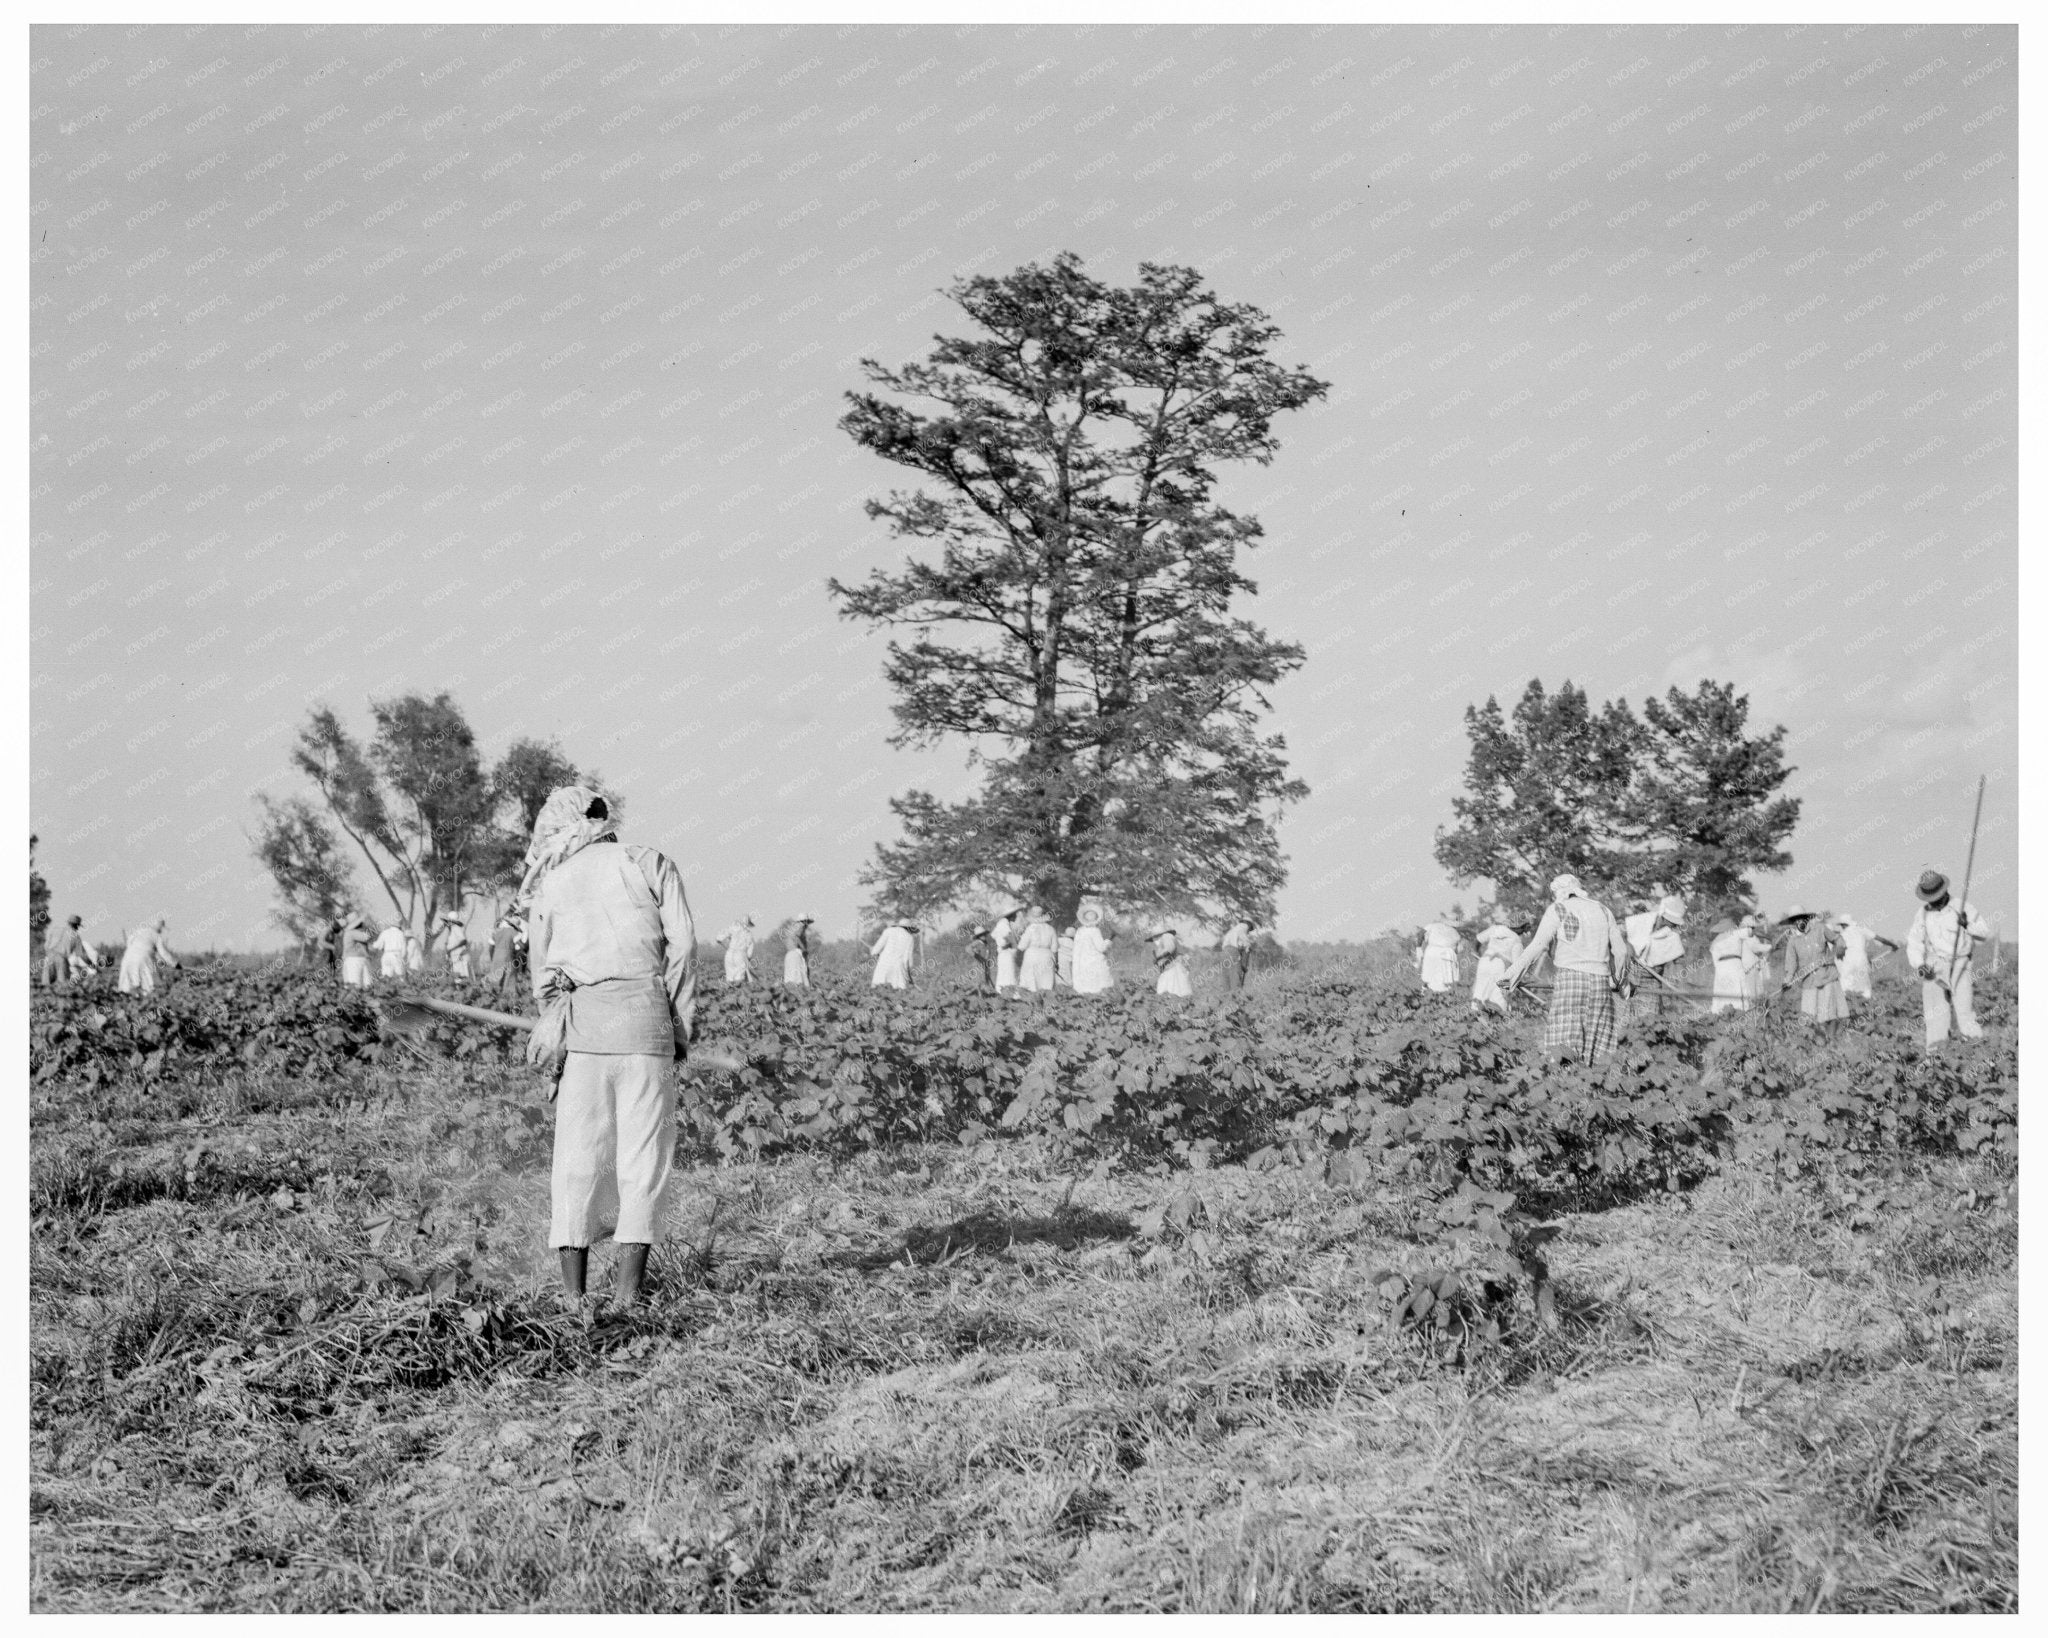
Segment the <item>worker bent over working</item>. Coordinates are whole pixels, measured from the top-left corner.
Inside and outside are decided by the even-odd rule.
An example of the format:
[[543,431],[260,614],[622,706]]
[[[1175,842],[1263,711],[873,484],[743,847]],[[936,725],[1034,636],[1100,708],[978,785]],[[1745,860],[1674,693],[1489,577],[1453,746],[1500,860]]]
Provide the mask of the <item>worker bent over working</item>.
[[518,902],[530,902],[529,953],[533,987],[544,1008],[534,1050],[544,1055],[557,1035],[561,1050],[552,1177],[551,1244],[558,1249],[564,1288],[573,1299],[584,1299],[589,1248],[615,1209],[614,1239],[620,1250],[616,1299],[622,1308],[636,1303],[673,1172],[676,1063],[685,1059],[694,1024],[695,934],[679,870],[655,849],[619,843],[604,797],[576,785],[552,792],[536,822]]

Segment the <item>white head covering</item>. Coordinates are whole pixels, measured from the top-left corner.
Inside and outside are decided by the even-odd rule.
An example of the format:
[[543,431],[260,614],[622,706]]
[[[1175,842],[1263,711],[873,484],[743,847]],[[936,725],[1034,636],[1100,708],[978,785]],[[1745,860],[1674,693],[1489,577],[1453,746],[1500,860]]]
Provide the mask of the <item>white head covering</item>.
[[1683,900],[1674,894],[1663,898],[1658,905],[1658,911],[1663,919],[1674,924],[1682,924],[1685,919],[1685,905]]
[[1584,890],[1578,878],[1574,874],[1565,873],[1554,877],[1550,884],[1550,891],[1554,901],[1561,902],[1567,898],[1577,896],[1581,897],[1585,896]]
[[588,817],[588,808],[603,798],[601,793],[579,784],[553,790],[536,818],[531,843],[525,855],[522,882],[514,900],[514,911],[524,916],[544,875],[596,840],[616,835],[617,823],[608,810],[603,818]]

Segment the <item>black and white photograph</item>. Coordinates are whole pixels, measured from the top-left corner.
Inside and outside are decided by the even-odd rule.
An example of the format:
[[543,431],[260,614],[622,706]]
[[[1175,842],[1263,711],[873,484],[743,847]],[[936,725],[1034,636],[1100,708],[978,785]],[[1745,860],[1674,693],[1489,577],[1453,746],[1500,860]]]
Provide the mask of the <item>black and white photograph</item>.
[[32,22],[27,36],[26,795],[26,1604],[31,1613],[2016,1613],[2019,1553],[2020,29],[2012,22],[1472,19],[1054,9],[1037,18],[955,12],[393,22]]

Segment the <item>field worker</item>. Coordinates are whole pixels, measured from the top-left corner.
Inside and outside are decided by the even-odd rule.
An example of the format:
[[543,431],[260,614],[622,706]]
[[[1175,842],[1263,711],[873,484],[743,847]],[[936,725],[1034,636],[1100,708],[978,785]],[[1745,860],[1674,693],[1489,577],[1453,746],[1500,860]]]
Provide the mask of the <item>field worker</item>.
[[368,925],[360,913],[350,912],[342,921],[341,941],[340,982],[346,987],[371,988]]
[[1921,903],[1909,928],[1905,944],[1906,958],[1922,981],[1925,1046],[1930,1051],[1949,1036],[1952,1010],[1957,1032],[1968,1038],[1980,1038],[1984,1031],[1973,1013],[1973,972],[1975,944],[1992,936],[1989,926],[1972,905],[1954,902],[1946,875],[1931,868],[1921,874],[1916,891]]
[[1248,918],[1237,917],[1219,940],[1223,985],[1226,992],[1237,992],[1243,989],[1248,972],[1254,924]]
[[444,946],[448,970],[453,977],[465,981],[473,977],[466,920],[459,908],[449,908],[441,914],[446,929]]
[[886,925],[868,953],[877,957],[870,986],[908,989],[915,950],[915,924],[898,919]]
[[753,976],[751,961],[756,941],[753,918],[749,914],[735,923],[720,940],[725,945],[724,964],[724,978],[728,985],[751,983]]
[[1099,905],[1088,905],[1081,910],[1073,950],[1073,987],[1078,994],[1099,994],[1107,992],[1114,984],[1108,958],[1111,935],[1102,927],[1103,913]]
[[1655,976],[1637,1004],[1639,1012],[1662,1014],[1668,997],[1664,987],[1676,979],[1678,966],[1686,952],[1679,930],[1686,918],[1683,900],[1675,896],[1664,896],[1653,908],[1646,908],[1629,917],[1623,927],[1637,965]]
[[73,963],[79,956],[85,942],[81,933],[82,917],[74,913],[69,917],[62,931],[46,941],[40,975],[43,985],[54,987],[64,984],[72,975]]
[[1447,921],[1439,919],[1426,924],[1421,931],[1421,939],[1415,951],[1415,964],[1421,975],[1424,986],[1433,993],[1448,993],[1458,982],[1460,933]]
[[341,923],[338,919],[324,925],[317,945],[325,963],[331,974],[338,971]]
[[1153,957],[1157,971],[1155,994],[1192,997],[1192,988],[1183,947],[1177,931],[1171,928],[1162,928],[1154,933],[1149,940],[1153,947]]
[[425,950],[424,943],[419,933],[408,928],[405,934],[406,947],[405,968],[407,974],[416,974],[424,971],[425,961]]
[[556,1096],[550,1243],[557,1249],[564,1289],[578,1303],[585,1298],[589,1249],[615,1205],[614,1242],[619,1248],[616,1300],[622,1308],[636,1303],[668,1193],[675,1149],[673,1065],[686,1057],[694,1025],[696,935],[677,865],[656,849],[620,843],[606,798],[584,786],[554,790],[537,817],[514,913],[525,910],[532,987],[538,1000],[566,1017],[565,1050]]
[[1878,946],[1880,955],[1898,949],[1900,945],[1862,924],[1852,915],[1845,913],[1841,919],[1840,930],[1845,952],[1840,963],[1841,980],[1845,998],[1858,997],[1865,1001],[1873,1000],[1871,946]]
[[1738,921],[1734,916],[1722,915],[1710,928],[1711,940],[1709,948],[1713,974],[1711,1012],[1747,1010],[1753,1000],[1750,973],[1768,962],[1769,946],[1757,936],[1748,918]]
[[1016,946],[1021,929],[1022,907],[1012,906],[994,924],[992,935],[995,952],[995,987],[998,993],[1013,990],[1018,986],[1018,953]]
[[1019,941],[1017,981],[1020,990],[1037,993],[1050,991],[1055,987],[1057,937],[1046,911],[1034,905],[1029,911]]
[[1839,981],[1838,957],[1842,952],[1841,942],[1828,923],[1827,913],[1806,911],[1796,905],[1779,920],[1779,926],[1790,930],[1784,946],[1784,988],[1798,988],[1802,1016],[1821,1026],[1832,1028],[1848,1016]]
[[507,909],[498,918],[493,934],[486,974],[487,989],[498,996],[509,997],[516,989],[518,925],[511,910]]
[[403,980],[407,949],[406,930],[394,922],[382,929],[373,944],[379,956],[380,976],[387,979]]
[[1766,997],[1770,987],[1769,962],[1774,943],[1768,922],[1761,912],[1753,912],[1743,919],[1743,926],[1750,936],[1750,943],[1744,946],[1744,982],[1747,1001],[1752,1006],[1760,1004]]
[[1478,937],[1478,956],[1471,996],[1471,1006],[1474,1011],[1489,1007],[1505,1013],[1507,1005],[1501,982],[1509,968],[1521,952],[1522,944],[1506,909],[1495,908],[1490,924]]
[[814,919],[806,915],[796,918],[789,932],[783,967],[783,983],[791,987],[807,987],[810,983],[808,959],[808,930]]
[[161,916],[128,937],[118,975],[118,989],[124,993],[150,993],[157,988],[159,963],[175,968],[180,964],[164,937],[168,918]]
[[967,954],[977,970],[976,987],[993,989],[995,974],[994,948],[989,928],[976,922],[968,928],[966,942]]
[[1543,1041],[1544,1050],[1562,1052],[1587,1062],[1598,1062],[1613,1051],[1617,1043],[1616,991],[1625,999],[1632,991],[1632,956],[1619,921],[1607,909],[1588,896],[1575,875],[1561,874],[1550,882],[1552,899],[1530,943],[1515,960],[1502,980],[1504,988],[1513,989],[1528,970],[1548,951],[1554,968],[1554,981]]
[[1073,961],[1077,928],[1068,927],[1058,934],[1056,956],[1056,973],[1059,981],[1071,988],[1073,980]]

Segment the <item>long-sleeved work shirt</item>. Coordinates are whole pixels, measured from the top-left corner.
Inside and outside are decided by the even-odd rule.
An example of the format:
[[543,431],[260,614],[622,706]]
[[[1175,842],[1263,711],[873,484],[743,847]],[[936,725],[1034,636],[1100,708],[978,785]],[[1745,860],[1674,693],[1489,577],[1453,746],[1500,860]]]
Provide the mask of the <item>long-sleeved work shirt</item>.
[[1628,974],[1633,959],[1620,923],[1603,906],[1588,898],[1577,896],[1549,905],[1529,945],[1512,964],[1503,982],[1514,983],[1549,948],[1553,964],[1559,969],[1619,978]]
[[1653,910],[1639,913],[1626,919],[1625,930],[1627,940],[1636,958],[1646,966],[1661,967],[1681,959],[1684,954],[1683,940],[1677,928],[1662,918],[1658,911]]
[[1951,964],[1959,968],[1970,961],[1975,941],[1990,939],[1991,929],[1981,919],[1973,904],[1961,907],[1968,923],[1967,938],[1958,929],[1958,902],[1952,898],[1939,911],[1923,906],[1916,914],[1906,937],[1906,960],[1915,968],[1925,965],[1934,967],[1938,975],[1945,977]]
[[589,844],[547,873],[534,897],[527,947],[535,996],[543,996],[549,970],[557,970],[572,983],[566,1044],[568,1052],[669,1055],[689,1042],[694,1027],[695,933],[679,870],[666,856],[651,848],[606,841]]

